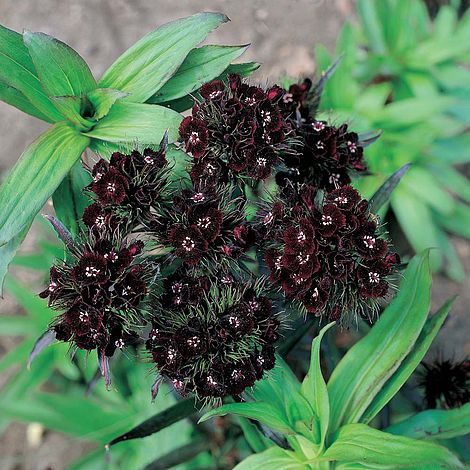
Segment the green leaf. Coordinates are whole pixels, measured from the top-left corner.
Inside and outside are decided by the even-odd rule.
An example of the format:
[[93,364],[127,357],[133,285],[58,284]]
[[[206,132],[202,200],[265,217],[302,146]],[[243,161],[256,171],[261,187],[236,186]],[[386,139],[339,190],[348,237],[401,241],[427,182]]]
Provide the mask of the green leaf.
[[267,439],[263,435],[254,424],[247,419],[239,416],[239,423],[243,433],[245,439],[254,452],[261,452],[266,449],[272,446],[272,442]]
[[173,405],[152,417],[146,420],[130,430],[110,441],[109,446],[111,446],[120,442],[138,438],[142,438],[158,432],[163,429],[175,423],[196,413],[195,402],[194,398],[190,397],[182,400]]
[[397,295],[367,335],[353,346],[342,359],[333,372],[328,384],[328,389],[330,400],[330,434],[344,424],[358,422],[370,404],[412,349],[424,325],[429,310],[430,300],[431,277],[429,267],[429,253],[425,253],[414,257],[408,265]]
[[289,451],[284,450],[278,447],[271,447],[263,452],[250,456],[234,467],[234,470],[309,470],[309,466],[300,462],[296,457],[294,453]]
[[407,190],[420,200],[424,202],[441,214],[449,216],[455,208],[454,200],[450,194],[444,189],[440,185],[431,172],[428,171],[425,167],[419,166],[415,166],[410,169],[407,176],[403,181],[403,186],[406,186]]
[[364,34],[365,34],[368,41],[368,45],[372,50],[373,52],[381,54],[386,52],[386,47],[383,30],[378,15],[376,2],[372,0],[359,0],[357,7]]
[[[391,196],[391,206],[396,217],[406,237],[414,249],[417,253],[429,248],[437,248],[439,245],[438,233],[433,215],[427,205],[410,192],[405,186],[399,185]],[[442,262],[442,254],[434,249],[431,254],[431,265],[434,270],[438,269]]]
[[47,96],[38,78],[32,61],[25,46],[21,35],[0,25],[0,81],[12,87],[24,95],[39,112],[47,116],[49,122],[55,122],[61,120],[61,116]]
[[8,267],[12,261],[17,251],[21,245],[26,236],[29,231],[31,224],[27,224],[22,230],[11,238],[7,243],[0,247],[0,297],[4,296],[3,295],[3,288],[4,280],[8,270]]
[[121,101],[114,104],[107,116],[97,123],[95,127],[84,135],[92,138],[115,143],[126,142],[136,144],[155,144],[161,140],[166,130],[168,130],[169,138],[171,142],[177,140],[179,135],[178,128],[182,118],[180,114],[170,109],[157,105],[130,103]]
[[0,188],[0,246],[6,244],[31,222],[47,200],[53,193],[89,143],[89,139],[77,133],[64,123],[58,123],[42,135],[26,149],[3,183]]
[[320,441],[321,448],[324,444],[328,429],[330,409],[328,393],[327,387],[321,371],[320,354],[320,348],[322,339],[324,335],[336,322],[332,322],[324,327],[319,333],[317,337],[313,340],[311,348],[311,357],[309,370],[302,383],[301,392],[310,404],[314,412],[318,418],[321,432]]
[[88,66],[78,53],[64,43],[55,38],[43,33],[37,33],[25,31],[23,35],[24,41],[37,71],[38,76],[45,90],[49,96],[81,96],[81,94],[96,88],[96,82]]
[[255,402],[249,402],[226,404],[212,410],[203,415],[199,422],[204,422],[216,416],[224,416],[230,413],[247,418],[256,420],[262,423],[272,429],[286,435],[292,435],[296,433],[285,417],[282,416],[282,412],[278,411],[276,407],[271,402],[257,401]]
[[416,439],[448,439],[460,436],[465,436],[470,434],[470,402],[461,407],[449,410],[427,410],[419,413],[403,421],[388,427],[385,431],[392,434],[405,436]]
[[448,189],[452,193],[470,203],[470,180],[460,172],[449,165],[440,163],[435,165],[431,164],[429,167],[434,176],[439,182],[442,185]]
[[82,131],[86,131],[90,129],[93,124],[89,121],[81,116],[81,98],[77,96],[55,96],[50,98],[51,99],[64,118],[71,122],[78,130]]
[[105,73],[99,82],[100,87],[118,89],[130,94],[125,100],[139,103],[144,102],[156,93],[175,73],[193,47],[205,39],[210,32],[228,19],[225,15],[218,13],[200,13],[190,17],[178,20],[165,24],[145,36],[118,58]]
[[395,469],[400,468],[408,468],[420,465],[429,465],[425,468],[442,468],[459,469],[464,468],[457,457],[444,447],[428,442],[418,441],[405,437],[392,435],[369,427],[363,424],[349,424],[339,429],[332,444],[325,452],[322,458],[337,461],[364,464],[374,468],[379,465],[383,468]]
[[165,84],[157,93],[146,101],[150,103],[161,103],[183,97],[198,89],[204,84],[214,79],[224,72],[233,60],[237,58],[245,52],[248,46],[227,46],[209,45],[191,50],[177,71]]
[[44,121],[49,122],[53,122],[47,115],[41,112],[28,100],[25,95],[15,88],[0,80],[0,99],[6,103],[11,105],[24,112]]
[[389,201],[391,194],[410,167],[410,164],[406,164],[399,169],[390,176],[374,194],[370,200],[369,204],[369,208],[372,213],[377,213],[382,206]]
[[429,349],[434,339],[438,333],[449,313],[455,300],[455,297],[446,302],[438,311],[427,320],[412,350],[400,365],[396,371],[384,385],[361,417],[360,422],[368,424],[380,411],[397,393],[417,368]]
[[115,102],[126,97],[128,93],[125,93],[119,90],[108,88],[98,88],[89,92],[86,96],[91,103],[95,111],[91,119],[98,121],[107,115]]
[[470,238],[470,206],[463,203],[456,203],[455,209],[449,218],[442,215],[436,212],[435,215],[436,219],[439,221],[440,225],[448,231],[465,238]]
[[436,140],[429,151],[431,155],[446,163],[454,164],[470,162],[470,134],[468,133],[459,136],[446,139]]
[[91,176],[83,167],[82,163],[78,161],[73,166],[54,193],[52,197],[54,208],[58,219],[66,226],[73,236],[77,235],[79,230],[79,222],[82,216],[84,210],[90,203],[90,198],[83,193],[83,189],[91,182]]

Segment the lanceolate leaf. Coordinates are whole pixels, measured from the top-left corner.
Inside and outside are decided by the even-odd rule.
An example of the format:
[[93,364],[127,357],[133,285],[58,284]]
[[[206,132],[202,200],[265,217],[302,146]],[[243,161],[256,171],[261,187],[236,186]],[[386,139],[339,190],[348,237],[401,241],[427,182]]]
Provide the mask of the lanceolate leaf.
[[84,168],[79,160],[71,169],[54,193],[52,198],[55,211],[58,218],[70,231],[74,236],[78,233],[79,223],[84,210],[89,204],[89,198],[83,193],[83,189],[91,182],[91,176]]
[[49,121],[53,122],[61,120],[61,116],[45,93],[39,80],[27,49],[23,43],[23,39],[21,35],[0,25],[0,80],[10,86],[22,93],[32,104],[36,108],[42,113],[47,116]]
[[39,337],[35,343],[32,350],[29,355],[27,365],[28,368],[30,368],[32,362],[42,350],[51,344],[55,341],[56,337],[55,331],[51,330],[47,330],[44,334]]
[[332,322],[324,327],[312,342],[310,367],[304,380],[301,387],[301,392],[310,404],[314,412],[318,417],[320,426],[321,438],[320,446],[323,446],[324,444],[328,428],[330,408],[327,387],[321,371],[320,358],[320,351],[321,341],[324,335],[336,322]]
[[39,78],[43,87],[50,96],[62,96],[73,95],[78,96],[91,90],[96,88],[96,83],[87,64],[80,56],[77,52],[64,43],[54,38],[43,33],[37,33],[26,31],[23,35],[24,41],[35,66]]
[[0,247],[0,297],[4,296],[3,295],[3,285],[5,276],[7,273],[9,265],[13,259],[18,249],[22,243],[28,232],[31,224],[28,224],[7,243]]
[[166,130],[169,132],[169,138],[171,142],[175,141],[178,137],[178,128],[182,118],[180,114],[170,109],[156,105],[121,102],[116,103],[110,110],[108,115],[103,119],[90,131],[83,135],[105,141],[118,143],[123,142],[130,142],[134,144],[153,144],[160,141]]
[[390,176],[377,191],[370,200],[369,206],[371,213],[376,213],[384,204],[388,202],[393,191],[410,167],[410,164],[406,164]]
[[411,351],[424,325],[429,310],[431,279],[429,268],[429,253],[425,253],[414,257],[407,267],[399,292],[395,298],[382,314],[380,318],[368,334],[351,348],[343,358],[333,372],[328,384],[330,403],[330,434],[338,429],[341,425],[358,422],[368,406]]
[[77,133],[64,123],[58,123],[42,135],[28,147],[11,171],[0,188],[0,246],[6,244],[28,224],[32,221],[34,217],[53,193],[89,143],[89,139]]
[[278,447],[271,447],[263,452],[250,456],[237,465],[234,469],[235,470],[307,470],[309,467],[298,460],[293,452],[288,451],[281,449]]
[[122,441],[145,437],[155,433],[175,423],[180,420],[188,417],[196,413],[196,404],[194,398],[187,398],[182,400],[163,411],[145,421],[129,431],[113,439],[109,444],[109,446],[116,444]]
[[234,60],[244,53],[248,46],[224,46],[210,45],[191,50],[173,77],[154,95],[147,101],[150,103],[161,103],[179,98],[191,93],[199,88],[204,84],[218,77],[230,64]]
[[364,423],[369,423],[380,411],[395,395],[409,378],[418,366],[426,354],[448,315],[455,300],[455,297],[445,303],[430,319],[428,319],[413,348],[390,379],[386,383],[377,395],[359,420]]
[[214,29],[222,23],[228,21],[227,16],[217,13],[201,13],[165,24],[145,36],[119,57],[116,61],[105,73],[99,82],[99,86],[114,88],[130,93],[126,100],[139,103],[144,102],[157,92],[169,79],[179,67],[192,48],[203,40]]
[[427,410],[419,413],[386,429],[386,432],[397,435],[401,435],[417,439],[449,439],[460,436],[468,436],[470,433],[470,402],[459,408],[448,410]]
[[340,428],[333,443],[326,451],[322,457],[335,461],[365,464],[373,468],[388,468],[392,469],[403,468],[415,468],[420,465],[424,468],[440,468],[459,469],[463,467],[455,455],[445,448],[429,442],[418,441],[405,437],[392,435],[369,427],[362,424],[350,424]]
[[0,99],[6,103],[11,105],[24,112],[44,121],[49,122],[53,122],[49,117],[42,113],[35,107],[31,103],[20,91],[4,82],[0,80]]

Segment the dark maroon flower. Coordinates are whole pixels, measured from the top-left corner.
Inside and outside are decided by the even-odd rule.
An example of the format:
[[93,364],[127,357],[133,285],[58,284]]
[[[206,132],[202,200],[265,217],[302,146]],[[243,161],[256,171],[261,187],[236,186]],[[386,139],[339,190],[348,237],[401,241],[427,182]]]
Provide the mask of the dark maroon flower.
[[351,211],[358,204],[361,199],[360,195],[355,189],[350,186],[345,186],[334,190],[327,194],[326,199],[327,202],[335,205],[342,210],[347,211]]
[[60,293],[64,284],[62,275],[55,266],[52,266],[50,270],[50,279],[48,287],[43,291],[39,293],[39,297],[44,299],[49,297],[49,306],[57,297]]
[[204,253],[208,248],[208,243],[201,231],[195,224],[188,227],[181,225],[179,225],[169,230],[168,239],[170,243],[175,249],[175,254],[180,258],[190,265],[195,265],[201,260]]
[[332,204],[326,204],[323,208],[323,213],[318,215],[318,230],[322,236],[328,238],[335,234],[338,230],[344,226],[346,222],[346,218],[345,216],[338,207]]
[[220,233],[221,227],[223,220],[223,212],[218,209],[211,207],[207,208],[203,206],[193,206],[188,212],[188,219],[190,224],[196,226],[201,232],[204,238],[209,242],[213,242]]
[[202,120],[188,116],[182,120],[179,129],[180,134],[184,140],[185,146],[185,150],[193,155],[194,158],[199,158],[204,155],[208,142],[208,130],[206,124]]
[[249,159],[248,174],[253,178],[257,180],[263,180],[267,178],[271,175],[273,167],[277,160],[277,156],[273,149],[269,147],[265,147],[259,150],[254,149],[254,150]]
[[322,282],[316,285],[312,285],[308,291],[303,298],[303,302],[308,312],[311,313],[320,314],[324,308],[329,298],[329,292],[322,286]]
[[129,186],[128,181],[119,171],[114,168],[109,168],[109,171],[102,176],[95,182],[93,182],[91,187],[93,192],[97,195],[99,202],[105,205],[112,204],[119,205],[125,200],[127,191]]
[[101,231],[111,227],[111,220],[112,216],[110,212],[105,210],[99,203],[94,203],[85,208],[82,219],[85,225],[90,228],[99,231]]
[[211,100],[216,100],[222,98],[225,93],[225,84],[220,80],[214,80],[207,83],[202,86],[199,90],[199,92],[204,99]]
[[432,409],[434,408],[449,409],[461,407],[470,402],[470,362],[468,358],[458,362],[454,362],[450,360],[437,360],[432,363],[422,363],[424,370],[421,374],[419,385],[424,391],[426,406]]
[[73,270],[73,275],[77,281],[81,282],[83,285],[92,284],[102,284],[108,281],[109,277],[107,267],[107,262],[104,256],[90,252],[86,252],[81,257],[77,266]]
[[369,222],[361,227],[355,238],[355,245],[358,252],[366,259],[375,259],[380,258],[386,255],[388,250],[388,245],[386,241],[378,237],[376,230],[376,224],[373,222]]
[[388,264],[380,260],[359,267],[357,271],[357,275],[360,287],[360,295],[364,298],[377,298],[385,296],[389,289],[389,285],[385,277],[390,274],[390,268]]
[[287,228],[284,233],[285,253],[290,254],[297,254],[301,252],[305,254],[314,254],[316,247],[315,236],[315,231],[312,224],[305,218],[303,218],[297,223]]

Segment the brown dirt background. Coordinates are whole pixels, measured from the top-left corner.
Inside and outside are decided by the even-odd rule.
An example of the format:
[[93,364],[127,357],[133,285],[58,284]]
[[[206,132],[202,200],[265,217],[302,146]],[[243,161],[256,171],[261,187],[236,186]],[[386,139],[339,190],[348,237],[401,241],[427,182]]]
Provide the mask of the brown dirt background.
[[[202,11],[220,11],[226,13],[232,21],[222,26],[210,36],[210,42],[224,44],[252,44],[242,59],[260,61],[263,65],[254,77],[262,83],[272,82],[284,74],[295,76],[311,75],[315,69],[313,50],[315,44],[322,43],[332,50],[338,32],[345,19],[353,17],[353,0],[87,0],[0,0],[0,23],[18,31],[26,29],[48,33],[71,45],[86,59],[96,77],[100,76],[119,54],[150,30],[168,21]],[[61,470],[89,449],[89,445],[54,432],[43,432],[40,428],[13,423],[0,438],[0,470]],[[438,338],[435,350],[457,358],[470,354],[468,306],[470,302],[470,281],[459,286],[441,276],[435,276],[433,292],[433,309],[450,296],[456,294],[460,296],[448,321]],[[47,126],[43,123],[0,102],[0,176],[11,167],[23,151]],[[457,249],[464,261],[467,274],[470,270],[470,243],[455,239]],[[20,310],[13,300],[7,296],[0,303],[0,313],[17,314]],[[39,292],[39,280],[26,271],[16,271],[23,281]],[[15,344],[15,338],[0,338],[0,357]],[[22,250],[33,251],[37,231],[33,229]],[[0,376],[0,386],[6,378]]]

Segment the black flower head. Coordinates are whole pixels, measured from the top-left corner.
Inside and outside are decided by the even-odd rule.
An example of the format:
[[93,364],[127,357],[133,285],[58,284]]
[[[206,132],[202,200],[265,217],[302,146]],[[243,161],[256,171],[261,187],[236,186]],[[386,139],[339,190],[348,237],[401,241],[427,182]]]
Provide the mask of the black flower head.
[[208,143],[208,131],[207,126],[203,120],[189,116],[181,122],[179,130],[185,144],[185,150],[193,155],[194,158],[199,158],[203,156],[206,150]]
[[91,187],[92,191],[96,194],[100,203],[104,205],[120,205],[125,199],[129,184],[127,179],[115,168],[109,168],[109,170],[96,181],[93,182]]
[[70,341],[79,348],[90,350],[97,348],[107,355],[111,355],[116,348],[129,344],[132,337],[136,338],[135,325],[143,324],[145,313],[143,302],[148,292],[148,286],[154,275],[154,267],[145,262],[136,262],[143,247],[142,242],[137,241],[126,243],[117,241],[112,238],[102,238],[94,239],[93,233],[91,238],[85,238],[75,242],[66,261],[52,267],[49,287],[39,295],[49,299],[49,304],[53,309],[64,312],[53,321],[53,327],[59,340]]
[[447,409],[460,407],[470,402],[470,362],[468,358],[459,362],[455,362],[448,360],[437,360],[432,363],[421,363],[424,369],[421,373],[420,386],[424,391],[426,406],[429,408],[439,408]]
[[155,320],[147,345],[160,374],[168,378],[171,383],[179,385],[175,389],[182,394],[193,393],[200,397],[213,401],[228,395],[238,395],[263,376],[264,371],[271,369],[274,365],[274,344],[279,336],[279,321],[275,318],[271,302],[262,293],[259,289],[247,288],[233,284],[228,287],[218,288],[213,286],[200,297],[197,303],[173,305]]
[[[399,262],[399,257],[390,251],[378,228],[375,215],[369,213],[367,203],[352,187],[341,187],[321,197],[315,187],[288,185],[280,194],[280,199],[271,201],[271,211],[264,209],[259,213],[254,229],[259,235],[258,241],[265,251],[265,261],[270,273],[270,280],[278,285],[289,301],[298,302],[308,312],[335,320],[350,321],[350,316],[357,314],[372,317],[378,309],[377,299],[383,298],[388,294],[390,286],[389,279]],[[282,206],[282,215],[267,231],[265,222],[267,215],[275,211],[276,206]]]
[[[268,94],[259,87],[245,84],[238,75],[230,75],[228,88],[220,79],[207,83],[199,90],[203,100],[193,106],[192,115],[183,120],[180,127],[180,134],[185,146],[186,151],[194,157],[193,168],[191,175],[194,183],[199,184],[198,178],[209,179],[211,184],[224,183],[231,179],[239,183],[267,179],[280,160],[280,153],[286,149],[285,143],[289,132],[273,91]],[[204,158],[204,164],[197,161]],[[222,179],[214,181],[218,177]]]
[[208,248],[208,242],[204,237],[202,232],[195,224],[188,227],[181,225],[177,225],[169,230],[168,235],[168,241],[174,249],[175,255],[180,258],[189,265],[196,265],[202,258],[204,253]]

